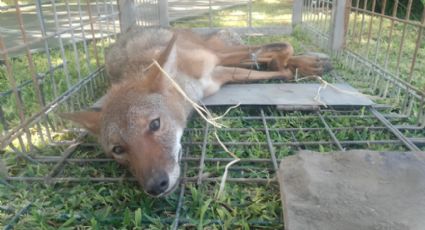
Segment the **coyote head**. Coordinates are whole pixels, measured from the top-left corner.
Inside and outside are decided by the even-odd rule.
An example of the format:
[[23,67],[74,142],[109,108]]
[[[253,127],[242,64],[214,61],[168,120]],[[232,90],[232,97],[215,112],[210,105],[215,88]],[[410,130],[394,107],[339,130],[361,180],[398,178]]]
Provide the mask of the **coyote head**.
[[[162,74],[157,67],[153,66],[141,76],[126,76],[122,82],[113,85],[107,94],[106,99],[100,112],[79,112],[63,115],[64,117],[80,124],[93,133],[98,136],[101,145],[106,154],[112,157],[119,163],[128,166],[130,171],[147,193],[153,196],[163,196],[172,192],[177,185],[180,174],[180,168],[179,164],[181,147],[180,142],[184,127],[187,114],[183,99]],[[158,62],[166,68],[172,68],[174,60],[168,61],[170,54],[175,60],[175,52],[174,42],[177,38],[173,37],[163,52],[159,55]]]

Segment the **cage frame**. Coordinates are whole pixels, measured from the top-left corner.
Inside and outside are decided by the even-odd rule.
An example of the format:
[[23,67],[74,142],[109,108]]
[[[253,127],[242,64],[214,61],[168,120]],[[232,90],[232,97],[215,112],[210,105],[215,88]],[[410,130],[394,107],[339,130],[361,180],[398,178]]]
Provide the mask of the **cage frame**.
[[[279,164],[283,157],[276,156],[276,147],[284,145],[303,150],[308,146],[329,145],[336,151],[345,151],[347,146],[377,144],[387,144],[399,146],[405,151],[425,152],[425,137],[409,137],[404,134],[405,131],[413,131],[424,132],[425,122],[425,92],[411,84],[419,46],[425,25],[424,15],[419,23],[413,23],[408,19],[401,19],[395,16],[379,15],[359,5],[360,0],[356,0],[357,6],[351,6],[351,0],[318,0],[313,8],[312,0],[294,1],[292,24],[306,31],[317,40],[318,45],[348,66],[362,65],[360,73],[365,75],[360,81],[372,76],[368,81],[373,83],[374,91],[378,91],[378,95],[385,98],[393,98],[401,102],[400,113],[387,113],[392,105],[378,105],[365,108],[367,115],[358,108],[323,108],[311,111],[301,117],[318,119],[323,127],[279,128],[271,128],[270,123],[282,119],[299,119],[293,117],[268,115],[265,111],[269,107],[261,107],[257,114],[245,117],[226,117],[230,119],[255,120],[263,124],[261,129],[256,128],[265,135],[267,140],[257,143],[267,149],[268,158],[242,159],[244,163],[268,163],[266,170],[277,171]],[[19,94],[23,86],[15,82],[11,65],[12,58],[9,53],[23,49],[29,62],[33,64],[31,60],[33,54],[29,48],[33,43],[42,42],[46,53],[50,50],[47,40],[56,36],[59,40],[61,56],[65,56],[62,41],[62,35],[75,32],[78,28],[82,28],[83,44],[86,54],[90,42],[95,43],[97,39],[115,37],[117,33],[103,34],[102,26],[111,26],[110,18],[120,18],[120,28],[113,22],[113,31],[124,31],[137,20],[142,20],[131,14],[125,14],[123,10],[134,10],[133,1],[123,0],[116,4],[107,9],[107,0],[103,0],[107,15],[94,17],[90,6],[87,10],[88,22],[61,31],[56,24],[56,31],[49,34],[42,24],[42,40],[28,43],[20,8],[16,1],[16,10],[24,44],[10,48],[6,47],[2,36],[0,36],[0,52],[7,68],[7,76],[12,86],[11,90],[0,95],[14,95],[22,123],[2,136],[2,150],[7,146],[12,148],[15,154],[31,163],[40,164],[49,163],[54,165],[45,177],[31,177],[7,176],[1,183],[11,186],[17,181],[50,183],[75,182],[83,181],[106,182],[134,181],[134,178],[128,177],[125,173],[119,177],[87,178],[61,177],[60,174],[66,164],[73,163],[83,164],[89,162],[99,163],[112,161],[112,159],[102,158],[81,159],[71,157],[78,146],[95,146],[97,143],[82,143],[82,139],[88,134],[77,130],[78,136],[71,142],[56,142],[49,132],[57,130],[53,123],[60,125],[60,121],[51,118],[51,113],[61,106],[68,110],[73,110],[87,106],[100,96],[93,91],[99,88],[105,88],[109,83],[100,60],[96,45],[93,46],[96,66],[87,77],[81,79],[75,84],[68,83],[68,89],[60,95],[55,93],[56,99],[45,105],[40,88],[39,80],[43,78],[30,65],[31,81],[24,83],[35,88],[41,109],[36,113],[29,116],[24,115]],[[356,15],[362,13],[388,18],[393,21],[412,24],[418,28],[420,32],[417,38],[415,53],[407,81],[402,79],[395,73],[345,47],[349,16],[353,11]],[[229,162],[233,158],[213,157],[206,156],[207,146],[219,144],[208,140],[211,127],[206,123],[200,128],[187,128],[185,132],[201,131],[203,137],[202,141],[183,142],[184,155],[182,160],[183,170],[179,193],[179,198],[176,208],[174,221],[166,220],[172,224],[172,229],[177,229],[189,220],[181,219],[181,211],[185,195],[186,184],[197,184],[220,181],[221,177],[203,177],[206,162]],[[368,129],[391,133],[392,139],[365,141],[339,140],[335,132],[345,129]],[[30,128],[35,127],[37,135],[41,136],[42,142],[65,147],[61,153],[53,157],[33,154],[37,149],[32,145]],[[367,127],[363,126],[337,127],[330,125],[327,119],[342,117],[357,119],[371,118],[377,122],[379,126]],[[299,131],[315,131],[327,133],[329,139],[325,141],[298,141],[294,132]],[[228,183],[259,184],[277,183],[276,178],[236,178],[232,177],[227,179]],[[151,24],[169,26],[169,18],[166,12],[167,0],[154,1],[159,4],[157,19]],[[271,136],[270,132],[286,132],[294,138],[288,143],[276,142]],[[197,177],[187,177],[188,162],[199,162]],[[222,132],[248,132],[250,127],[224,128]],[[15,139],[21,143],[30,142],[28,149],[19,149],[11,145]],[[66,63],[56,66],[51,65],[49,60],[50,65],[45,77],[57,69],[67,69]],[[200,156],[189,155],[192,146],[201,146]],[[398,119],[407,119],[415,117],[413,124],[396,124]],[[246,142],[224,142],[226,146],[253,144]],[[345,82],[340,76],[335,74],[331,78],[336,82]],[[30,206],[26,206],[14,216],[19,218]],[[0,120],[6,125],[6,119],[0,106]],[[81,93],[92,98],[86,102],[81,101]],[[36,0],[37,9],[42,9],[43,1]],[[84,26],[89,26],[90,36],[85,34]],[[252,32],[255,28],[248,27],[240,30]],[[95,25],[99,27],[100,38],[95,33]],[[42,10],[36,15],[43,21]],[[315,10],[321,10],[324,14],[315,15]],[[271,29],[258,28],[259,31],[266,31]],[[149,1],[139,0],[141,5]],[[71,45],[75,47],[75,41],[71,41]],[[102,41],[102,50],[106,46]],[[323,28],[316,26],[323,23]],[[92,4],[87,0],[87,6]],[[261,223],[265,226],[271,223]],[[68,7],[67,14],[71,15]],[[371,39],[370,32],[367,40]],[[281,115],[286,112],[278,111]],[[252,21],[252,16],[247,20]],[[417,111],[413,111],[416,105]],[[80,14],[80,24],[82,19]]]

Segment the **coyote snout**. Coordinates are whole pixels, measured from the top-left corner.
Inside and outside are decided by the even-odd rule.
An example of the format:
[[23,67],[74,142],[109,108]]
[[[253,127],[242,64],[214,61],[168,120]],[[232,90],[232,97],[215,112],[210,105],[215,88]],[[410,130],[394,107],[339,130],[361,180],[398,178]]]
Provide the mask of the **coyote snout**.
[[[161,66],[192,101],[197,101],[218,91],[224,83],[268,79],[273,78],[292,79],[296,70],[301,75],[321,75],[330,64],[326,58],[308,55],[293,56],[293,47],[286,43],[279,43],[262,46],[230,46],[216,34],[202,37],[187,30],[175,31],[155,28],[141,29],[136,28],[121,36],[106,55],[106,71],[113,82],[100,111],[78,112],[62,116],[81,124],[88,130],[97,135],[105,153],[121,164],[127,165],[134,176],[147,193],[153,196],[162,196],[170,193],[178,184],[180,173],[179,165],[181,148],[180,140],[192,107],[189,103],[157,66],[150,65],[154,58]],[[244,68],[253,56],[257,57],[256,61],[274,71],[257,71]]]

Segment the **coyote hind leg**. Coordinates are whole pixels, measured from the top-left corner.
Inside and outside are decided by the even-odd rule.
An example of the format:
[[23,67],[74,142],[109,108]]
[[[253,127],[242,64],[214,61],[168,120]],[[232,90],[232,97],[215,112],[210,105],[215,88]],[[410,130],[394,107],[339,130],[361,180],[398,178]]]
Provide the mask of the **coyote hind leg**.
[[322,76],[323,74],[332,70],[332,66],[329,57],[323,54],[317,53],[309,53],[302,55],[294,56],[289,59],[287,69],[289,69],[293,74],[297,71],[300,76],[308,76],[315,75]]
[[287,66],[289,58],[293,55],[293,49],[291,45],[287,43],[273,43],[268,45],[260,46],[237,46],[229,47],[220,50],[216,50],[216,53],[219,58],[220,62],[219,64],[225,66],[243,66],[243,63],[251,62],[255,61],[262,64],[266,64],[269,70],[277,70],[282,69]]

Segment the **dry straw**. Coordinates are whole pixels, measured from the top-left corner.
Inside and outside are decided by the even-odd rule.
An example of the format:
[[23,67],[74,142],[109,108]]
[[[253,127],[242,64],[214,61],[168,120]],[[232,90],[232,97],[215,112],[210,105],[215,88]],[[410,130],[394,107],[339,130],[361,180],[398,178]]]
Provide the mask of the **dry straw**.
[[321,100],[321,94],[322,90],[326,89],[327,87],[328,86],[337,91],[341,93],[352,95],[361,96],[363,96],[371,98],[373,96],[368,95],[358,92],[354,92],[341,89],[323,79],[322,77],[315,75],[306,76],[302,78],[298,78],[298,68],[296,68],[295,73],[294,82],[299,82],[305,80],[314,79],[320,82],[320,85],[317,91],[316,95],[313,99],[320,104],[326,108],[327,108],[327,104]]

